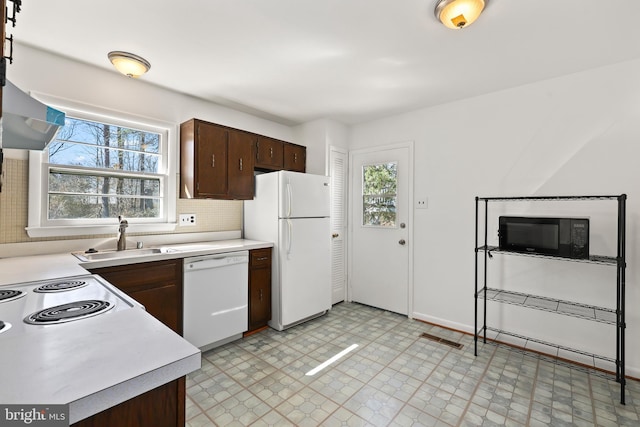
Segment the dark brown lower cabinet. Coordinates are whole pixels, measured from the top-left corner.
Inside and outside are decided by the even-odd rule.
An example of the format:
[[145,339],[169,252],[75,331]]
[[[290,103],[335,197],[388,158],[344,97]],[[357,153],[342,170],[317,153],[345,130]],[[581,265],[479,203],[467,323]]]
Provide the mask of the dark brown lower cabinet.
[[185,377],[182,377],[106,410],[73,424],[74,427],[162,427],[183,427],[185,423]]
[[[91,273],[99,275],[144,306],[147,312],[182,336],[183,290],[182,281],[183,259],[174,259],[142,263],[92,269]],[[73,425],[80,427],[104,427],[108,426],[129,427],[165,427],[183,427],[185,423],[185,378],[182,377],[79,422]]]
[[268,321],[271,320],[271,289],[272,259],[271,253],[272,248],[250,250],[249,277],[249,308],[248,333],[266,326]]
[[99,275],[137,301],[145,307],[146,311],[155,317],[176,332],[182,335],[183,288],[182,283],[183,259],[173,259],[160,261],[91,269],[91,273]]

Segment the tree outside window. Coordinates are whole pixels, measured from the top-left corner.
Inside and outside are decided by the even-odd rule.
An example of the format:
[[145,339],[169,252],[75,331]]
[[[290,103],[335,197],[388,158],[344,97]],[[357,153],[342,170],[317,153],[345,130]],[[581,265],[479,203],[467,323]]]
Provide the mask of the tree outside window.
[[65,125],[58,133],[56,139],[48,145],[48,204],[47,215],[50,220],[65,219],[116,218],[120,215],[131,218],[158,218],[161,214],[161,191],[163,175],[159,173],[161,157],[161,134],[114,125],[67,117]]
[[397,181],[397,162],[390,162],[390,163],[367,165],[363,166],[363,226],[390,227],[395,227],[396,223]]

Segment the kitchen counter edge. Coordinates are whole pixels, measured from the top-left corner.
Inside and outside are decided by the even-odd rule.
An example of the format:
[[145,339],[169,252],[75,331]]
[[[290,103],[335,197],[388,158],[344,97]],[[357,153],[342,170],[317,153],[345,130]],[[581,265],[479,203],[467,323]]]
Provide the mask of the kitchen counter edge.
[[[55,279],[86,274],[89,269],[149,262],[171,259],[186,258],[196,256],[266,248],[272,247],[274,243],[243,239],[226,240],[202,242],[200,244],[212,244],[211,248],[149,254],[94,261],[81,261],[70,253],[63,253],[44,255],[23,256],[0,259],[0,269],[2,273],[0,280],[0,286],[21,283]],[[194,246],[194,242],[182,244],[162,245],[168,247],[179,249],[183,247]]]

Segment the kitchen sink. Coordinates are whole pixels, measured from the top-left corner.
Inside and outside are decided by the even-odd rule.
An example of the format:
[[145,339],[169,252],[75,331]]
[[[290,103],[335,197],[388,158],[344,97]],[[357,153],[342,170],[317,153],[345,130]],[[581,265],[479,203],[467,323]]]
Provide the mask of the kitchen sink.
[[82,261],[91,261],[115,259],[132,257],[170,252],[170,250],[159,248],[147,248],[143,249],[132,249],[120,251],[109,251],[87,252],[74,252],[72,254]]
[[185,252],[205,250],[211,250],[219,248],[223,246],[226,248],[231,246],[227,245],[213,244],[205,243],[200,244],[183,244],[172,247],[163,248],[170,252]]
[[133,249],[129,249],[121,251],[111,250],[105,250],[94,252],[72,252],[73,255],[83,262],[126,258],[165,253],[175,253],[192,252],[214,250],[221,248],[229,249],[242,244],[234,245],[227,242],[224,244],[207,243],[185,244],[178,244],[174,246],[164,246],[155,248]]

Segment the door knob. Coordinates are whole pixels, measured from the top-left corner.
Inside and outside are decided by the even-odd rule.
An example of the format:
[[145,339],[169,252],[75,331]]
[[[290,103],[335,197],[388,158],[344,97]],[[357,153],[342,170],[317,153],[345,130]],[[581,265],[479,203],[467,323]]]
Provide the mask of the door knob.
[[406,243],[407,242],[403,239],[400,239],[398,243],[401,245],[405,245]]

